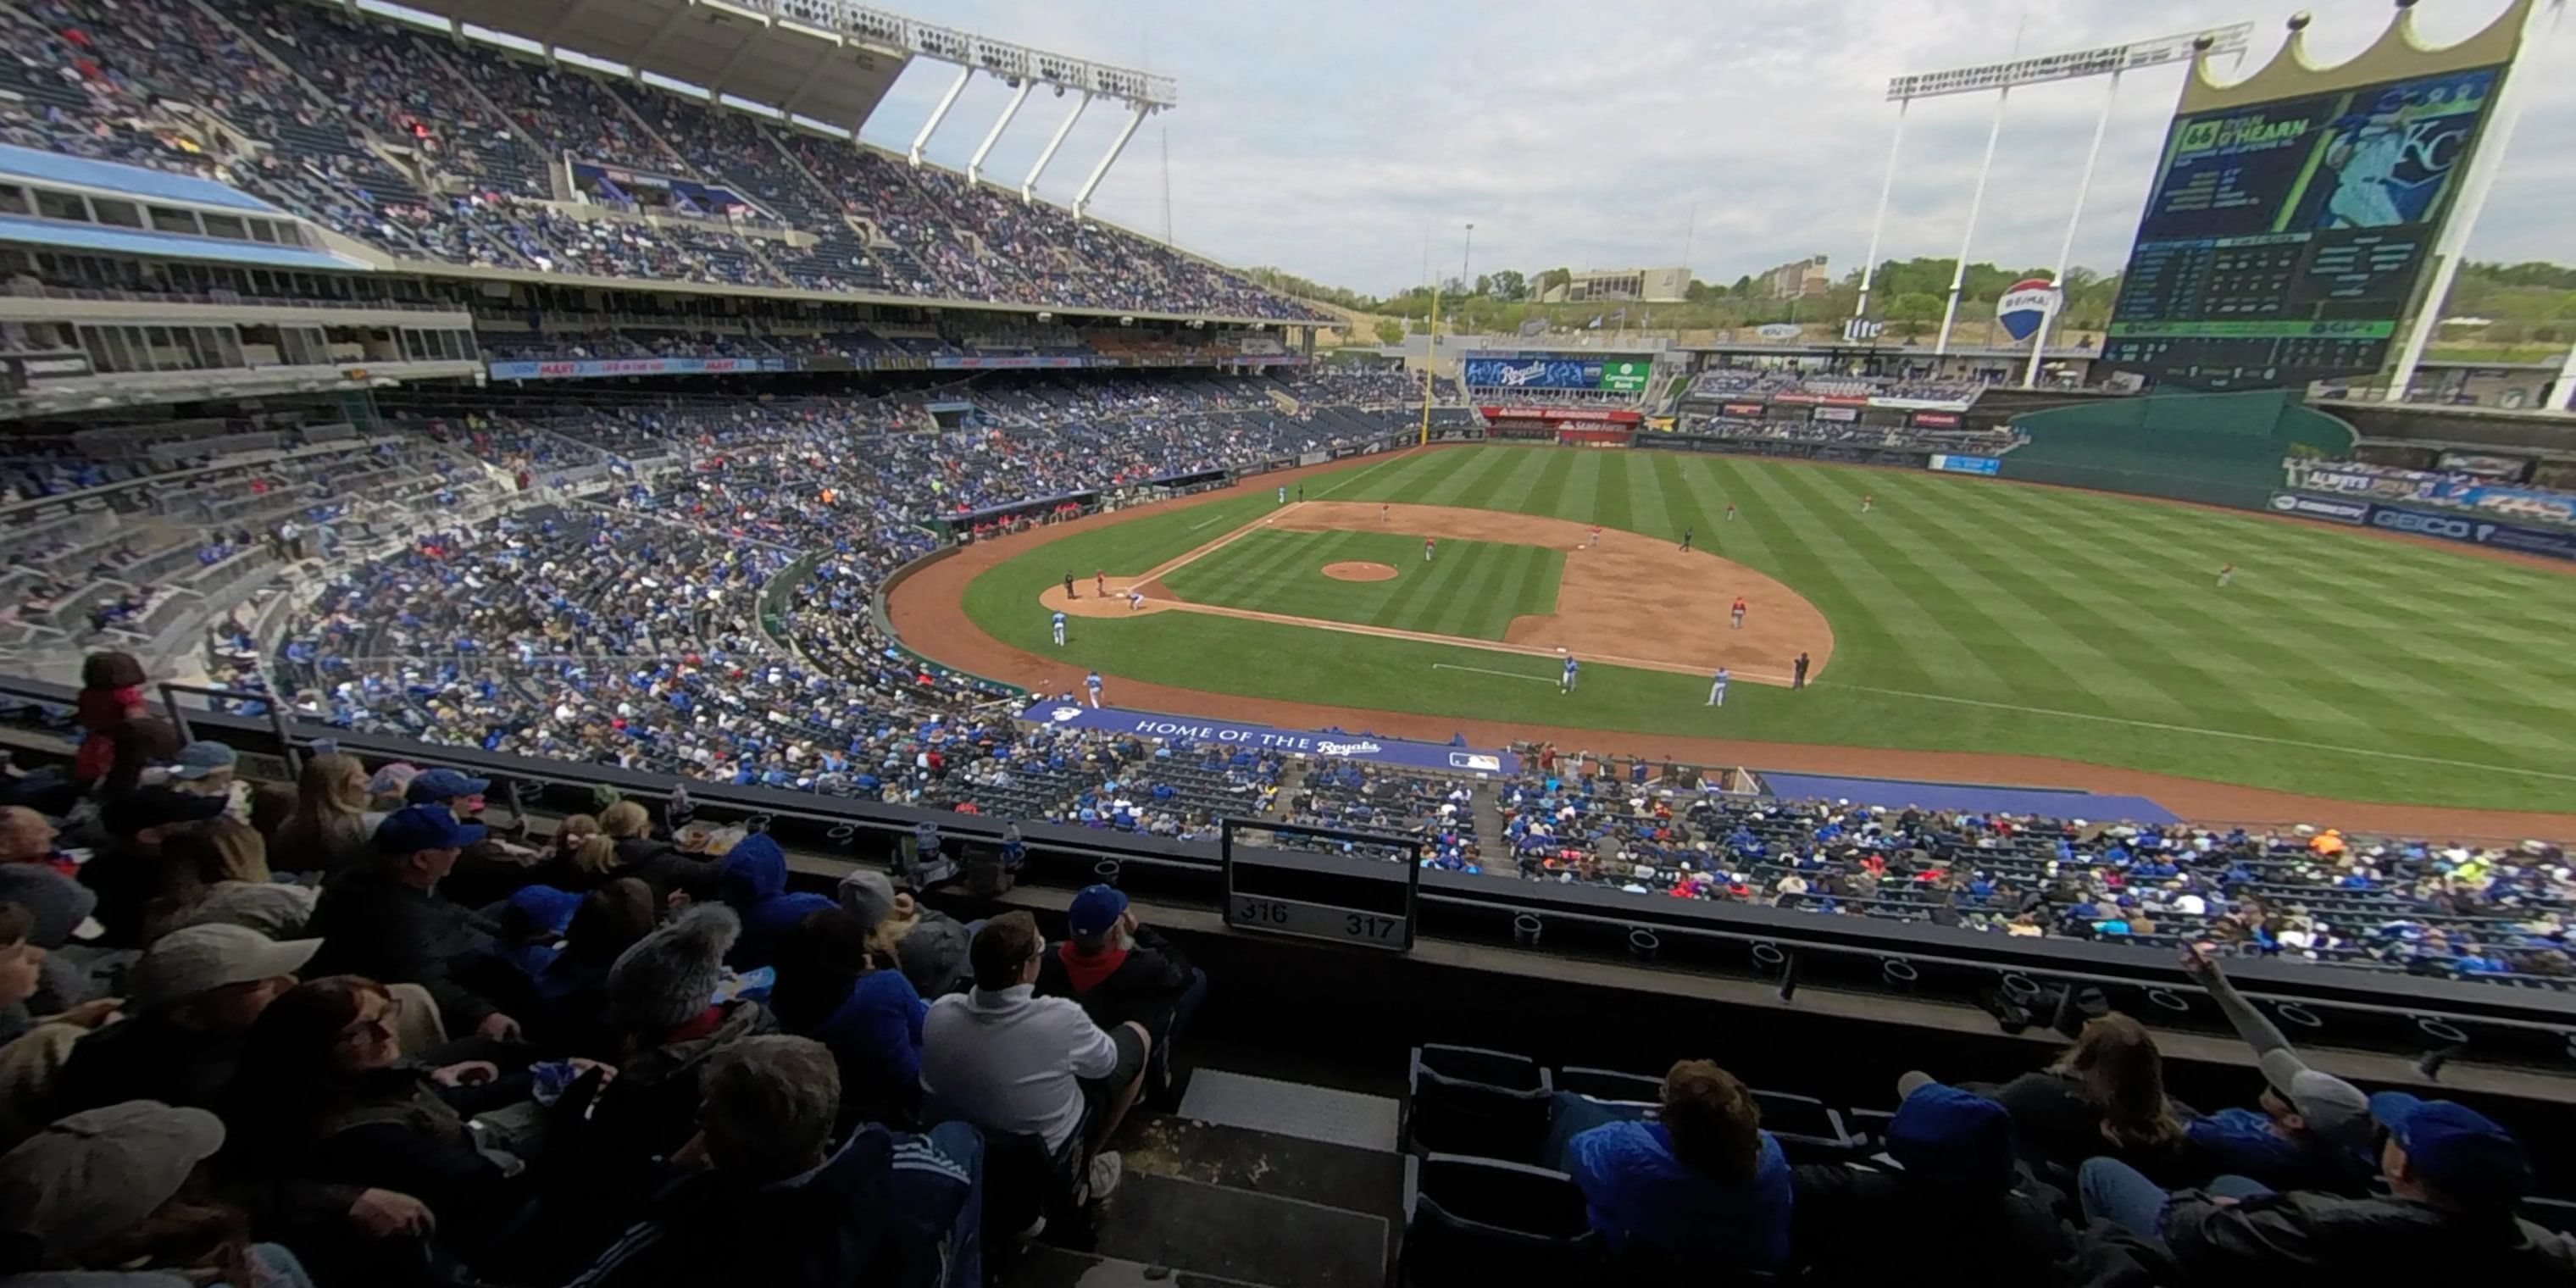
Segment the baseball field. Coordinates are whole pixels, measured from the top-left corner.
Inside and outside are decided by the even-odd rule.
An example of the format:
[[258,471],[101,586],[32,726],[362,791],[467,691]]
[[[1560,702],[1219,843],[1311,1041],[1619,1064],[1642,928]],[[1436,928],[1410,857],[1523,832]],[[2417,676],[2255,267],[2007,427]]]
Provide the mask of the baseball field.
[[[1056,692],[1090,668],[1110,677],[1110,703],[1177,691],[1408,716],[1401,733],[1444,722],[1599,732],[1593,747],[1660,754],[1657,737],[2039,757],[2337,800],[2576,812],[2576,579],[2563,570],[2308,523],[1977,478],[1641,451],[1475,445],[1421,450],[1303,476],[1283,506],[1266,478],[1223,494],[1009,538],[891,605],[908,642],[939,660]],[[972,625],[944,640],[917,597],[935,593]],[[1723,708],[1707,704],[1716,664],[1734,675]],[[1564,651],[1584,661],[1577,691],[1559,691]],[[1073,611],[1066,646],[1048,639],[1054,609]],[[1811,683],[1787,687],[1796,653],[1810,657]],[[1743,628],[1727,619],[1736,597],[1750,605]],[[1355,582],[1350,564],[1392,569]]]

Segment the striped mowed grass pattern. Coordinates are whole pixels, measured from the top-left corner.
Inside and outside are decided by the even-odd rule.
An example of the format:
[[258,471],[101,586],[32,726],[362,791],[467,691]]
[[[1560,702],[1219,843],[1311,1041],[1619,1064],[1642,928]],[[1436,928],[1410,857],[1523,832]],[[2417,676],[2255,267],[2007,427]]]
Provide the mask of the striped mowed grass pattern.
[[[1379,532],[1310,532],[1259,528],[1162,578],[1163,584],[1185,601],[1441,635],[1500,641],[1516,616],[1553,612],[1565,557],[1561,551],[1537,546],[1457,540],[1440,541],[1433,561],[1423,561],[1421,536]],[[1395,578],[1371,583],[1325,577],[1321,569],[1337,562],[1372,562],[1394,568]]]
[[[1695,678],[1592,665],[1577,697],[1434,663],[1552,676],[1548,662],[1461,647],[1344,636],[1320,647],[1309,629],[1183,613],[1089,623],[1067,659],[1156,682],[1269,697],[1486,719],[1827,744],[2047,755],[2342,798],[2544,810],[2576,809],[2576,576],[2312,524],[1974,478],[1636,450],[1621,452],[1486,445],[1382,458],[1306,481],[1310,499],[1423,503],[1541,514],[1694,542],[1778,579],[1820,607],[1836,632],[1835,656],[1820,684],[1802,693],[1739,684],[1721,713],[1704,709],[1705,683]],[[969,586],[965,608],[994,637],[1037,651],[1046,631],[1034,597],[1065,565],[1146,568],[1271,509],[1267,494],[1085,533],[1003,564]],[[2214,586],[2220,564],[2240,566],[2234,586]]]

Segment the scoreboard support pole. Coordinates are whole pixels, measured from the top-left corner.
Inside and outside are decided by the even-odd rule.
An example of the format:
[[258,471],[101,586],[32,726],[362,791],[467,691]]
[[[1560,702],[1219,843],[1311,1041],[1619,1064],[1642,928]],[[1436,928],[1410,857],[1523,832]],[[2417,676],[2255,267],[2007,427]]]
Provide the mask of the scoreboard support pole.
[[[2400,354],[2384,391],[2385,402],[2404,403],[2465,254],[2466,244],[2500,173],[2511,138],[2530,96],[2519,74],[2526,64],[2531,46],[2554,35],[2565,10],[2565,0],[2551,0],[2547,30],[2536,39],[2528,29],[2503,77],[2500,102],[2487,134],[2472,151],[2470,174],[2459,207],[2448,220],[2432,276],[2409,326]],[[2548,401],[2558,410],[2568,409],[2568,382],[2563,375]]]
[[1911,97],[1898,99],[1899,109],[1884,176],[1871,231],[1868,250],[1865,255],[1854,319],[1869,318],[1869,295],[1873,282],[1882,232],[1896,175]]
[[2109,75],[2107,91],[2076,190],[2073,205],[2052,275],[2058,298],[2056,306],[2044,312],[2031,340],[2031,350],[2024,374],[2023,389],[2033,389],[2055,321],[2064,313],[2067,302],[2065,279],[2077,233],[2116,101],[2122,72],[2114,69]]
[[1960,252],[1954,264],[1953,278],[1949,285],[1942,323],[1934,352],[1935,357],[1946,356],[1963,288],[1965,271],[2007,108],[2011,86],[2007,84],[1999,90],[1989,133],[1973,190]]

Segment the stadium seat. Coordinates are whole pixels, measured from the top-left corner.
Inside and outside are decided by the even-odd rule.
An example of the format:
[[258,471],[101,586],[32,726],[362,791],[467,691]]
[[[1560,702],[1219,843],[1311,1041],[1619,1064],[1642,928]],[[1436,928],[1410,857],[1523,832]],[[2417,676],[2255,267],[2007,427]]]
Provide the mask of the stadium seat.
[[1600,1240],[1590,1229],[1583,1195],[1566,1174],[1535,1166],[1434,1152],[1425,1157],[1407,1159],[1404,1195],[1405,1234],[1402,1260],[1407,1282],[1422,1288],[1456,1285],[1484,1288],[1503,1283],[1582,1283],[1595,1281]]
[[1523,1163],[1535,1162],[1548,1128],[1553,1089],[1547,1072],[1533,1060],[1503,1052],[1457,1046],[1425,1045],[1412,1051],[1404,1140],[1410,1152],[1459,1154]]
[[1608,1069],[1568,1066],[1554,1071],[1553,1088],[1603,1101],[1629,1103],[1659,1103],[1662,1093],[1662,1081],[1658,1078]]
[[1792,1161],[1840,1161],[1862,1152],[1863,1143],[1850,1134],[1840,1113],[1815,1097],[1755,1089],[1751,1092],[1760,1111],[1762,1127],[1778,1139]]

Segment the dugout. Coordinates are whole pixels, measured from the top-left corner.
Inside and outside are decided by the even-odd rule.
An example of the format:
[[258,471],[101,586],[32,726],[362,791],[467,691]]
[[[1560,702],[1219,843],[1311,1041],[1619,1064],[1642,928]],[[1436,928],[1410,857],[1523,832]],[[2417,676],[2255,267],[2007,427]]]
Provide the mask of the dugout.
[[2029,441],[2002,456],[2000,477],[2251,509],[2262,509],[2281,480],[2281,460],[2291,456],[2350,457],[2358,434],[2347,421],[2302,405],[2294,391],[2262,390],[2224,393],[2171,393],[2080,403],[2024,413],[2008,423]]

